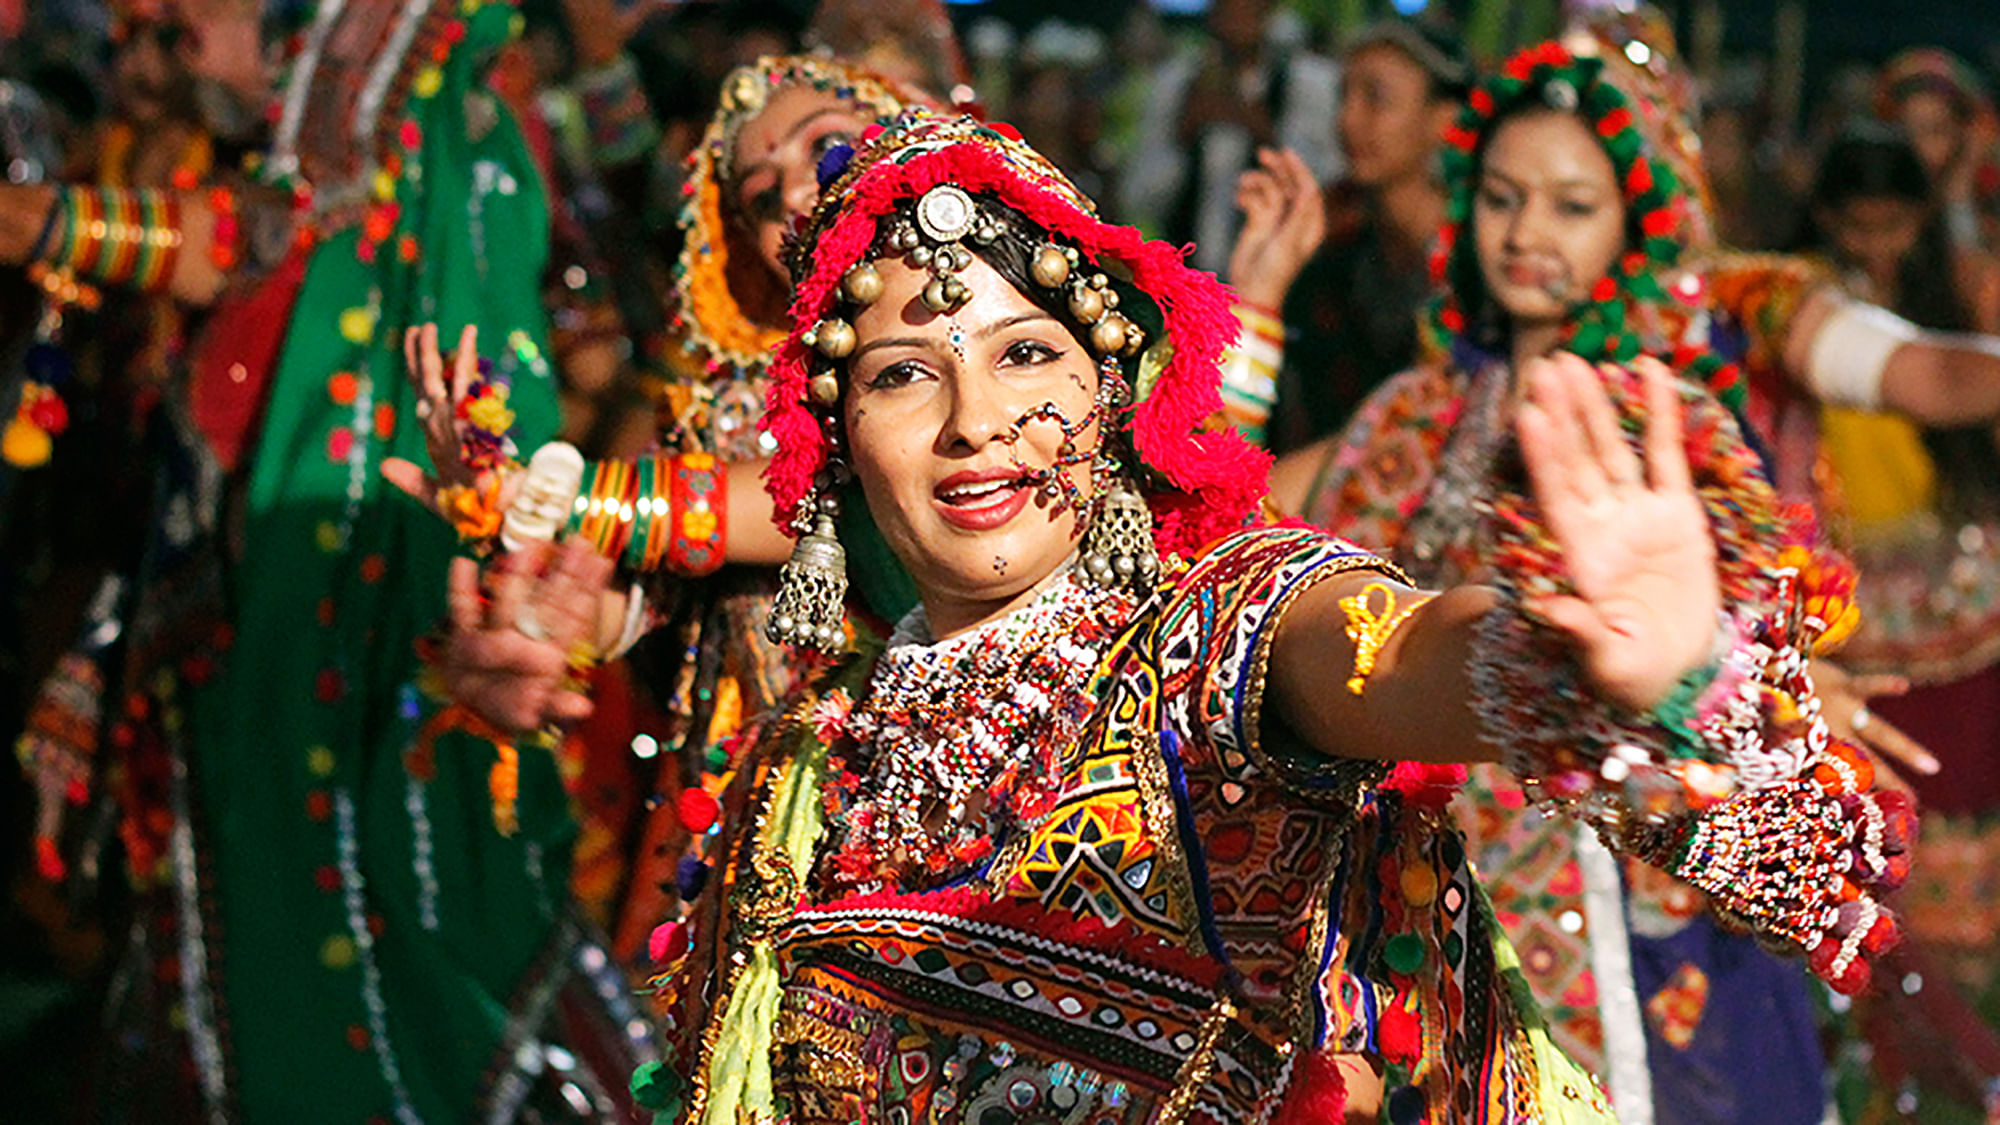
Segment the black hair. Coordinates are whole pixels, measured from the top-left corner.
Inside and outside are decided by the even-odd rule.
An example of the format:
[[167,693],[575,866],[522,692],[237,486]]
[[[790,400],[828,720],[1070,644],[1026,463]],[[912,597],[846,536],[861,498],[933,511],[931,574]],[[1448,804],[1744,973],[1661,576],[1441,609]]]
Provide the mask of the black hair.
[[1457,36],[1437,24],[1393,16],[1363,28],[1348,43],[1345,52],[1350,58],[1361,51],[1378,46],[1394,49],[1423,70],[1429,82],[1427,94],[1431,101],[1444,100],[1463,104],[1470,96],[1476,69]]
[[[1818,214],[1860,199],[1890,198],[1930,210],[1933,197],[1931,179],[1907,136],[1895,127],[1861,121],[1842,132],[1824,153],[1811,190],[1796,243],[1798,249],[1830,250],[1828,234],[1819,224]],[[1929,212],[1916,244],[1899,266],[1893,311],[1927,328],[1962,332],[1973,327],[1971,313],[1955,287],[1950,242],[1940,217]]]

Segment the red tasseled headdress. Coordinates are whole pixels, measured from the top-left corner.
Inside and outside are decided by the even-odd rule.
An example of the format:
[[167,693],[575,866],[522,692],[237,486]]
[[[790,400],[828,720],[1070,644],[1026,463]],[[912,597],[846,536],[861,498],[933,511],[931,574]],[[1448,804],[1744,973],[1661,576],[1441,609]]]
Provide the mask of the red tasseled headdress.
[[842,274],[866,255],[876,238],[878,220],[941,182],[1000,199],[1099,265],[1114,261],[1129,272],[1132,284],[1159,305],[1172,354],[1155,383],[1131,412],[1130,437],[1140,460],[1171,486],[1149,494],[1160,550],[1184,555],[1249,522],[1266,490],[1269,457],[1226,427],[1210,428],[1221,407],[1219,357],[1239,332],[1228,289],[1212,276],[1185,264],[1185,251],[1097,218],[1089,202],[1056,169],[1018,139],[975,120],[917,113],[906,116],[868,142],[826,190],[801,239],[797,260],[811,262],[810,272],[798,281],[791,311],[792,331],[772,360],[763,427],[776,439],[777,451],[765,477],[780,526],[789,529],[830,451],[819,421],[807,400],[812,350],[801,340],[804,333],[836,310]]

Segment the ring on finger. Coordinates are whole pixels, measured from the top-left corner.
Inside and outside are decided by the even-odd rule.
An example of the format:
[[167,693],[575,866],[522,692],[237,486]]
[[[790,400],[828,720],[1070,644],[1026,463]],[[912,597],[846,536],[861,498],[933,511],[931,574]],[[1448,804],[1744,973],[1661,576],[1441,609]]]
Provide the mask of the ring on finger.
[[541,622],[532,604],[524,604],[518,608],[513,616],[513,626],[517,632],[538,643],[545,643],[551,640],[553,635],[545,624]]
[[1872,715],[1869,708],[1865,705],[1856,709],[1850,719],[1850,729],[1857,734],[1864,732],[1872,722]]
[[434,408],[429,399],[420,399],[414,407],[414,413],[419,420],[427,420],[432,416]]

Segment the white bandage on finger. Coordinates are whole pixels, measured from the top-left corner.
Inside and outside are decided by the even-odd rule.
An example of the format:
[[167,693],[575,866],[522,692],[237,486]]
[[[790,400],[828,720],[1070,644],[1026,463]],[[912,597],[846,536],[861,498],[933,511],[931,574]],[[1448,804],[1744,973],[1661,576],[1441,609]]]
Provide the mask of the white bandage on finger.
[[1818,328],[1809,350],[1807,384],[1824,404],[1871,411],[1880,409],[1883,378],[1888,361],[1896,348],[1920,338],[1920,328],[1881,307],[1850,299],[1835,309]]

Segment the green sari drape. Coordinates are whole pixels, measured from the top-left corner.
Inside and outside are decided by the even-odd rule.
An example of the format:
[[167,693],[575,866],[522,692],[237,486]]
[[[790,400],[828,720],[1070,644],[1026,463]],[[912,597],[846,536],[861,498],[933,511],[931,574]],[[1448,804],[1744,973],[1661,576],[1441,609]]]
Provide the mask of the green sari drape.
[[357,226],[332,236],[313,253],[284,342],[251,475],[241,557],[230,577],[234,637],[213,680],[193,696],[188,733],[209,962],[232,1098],[244,1121],[470,1121],[487,1093],[518,1002],[540,994],[523,980],[563,930],[572,822],[551,755],[523,747],[518,834],[496,832],[486,786],[494,748],[458,735],[439,742],[428,782],[406,771],[405,753],[432,706],[417,691],[413,640],[440,616],[453,533],[379,477],[385,456],[425,459],[399,346],[404,327],[435,320],[448,341],[467,323],[478,324],[481,351],[511,385],[519,442],[528,449],[552,433],[557,412],[537,285],[546,260],[549,219],[540,176],[505,108],[477,88],[477,60],[506,34],[510,5],[467,5],[465,38],[442,65],[417,70],[403,135],[416,141],[395,184],[396,234],[365,254]]

